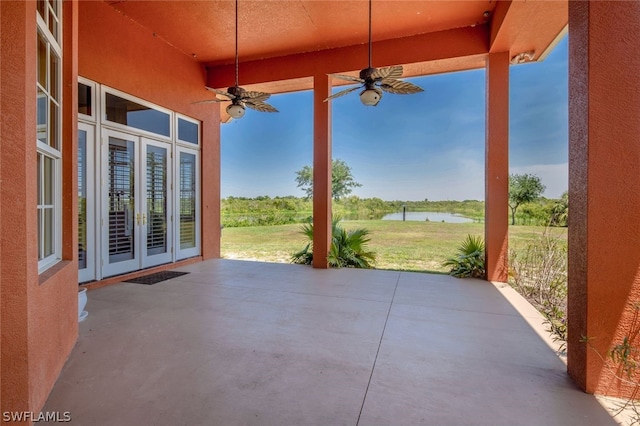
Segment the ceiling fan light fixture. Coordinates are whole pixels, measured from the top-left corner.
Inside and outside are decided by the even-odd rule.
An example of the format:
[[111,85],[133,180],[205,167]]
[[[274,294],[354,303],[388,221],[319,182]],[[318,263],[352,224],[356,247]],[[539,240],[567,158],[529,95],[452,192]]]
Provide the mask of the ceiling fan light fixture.
[[235,85],[230,87],[225,91],[210,87],[205,86],[206,89],[224,97],[223,99],[217,97],[210,100],[195,102],[193,103],[214,103],[231,101],[231,104],[227,106],[226,111],[229,116],[235,119],[242,118],[246,113],[245,107],[262,112],[279,112],[276,108],[266,102],[270,98],[270,94],[257,91],[248,91],[238,85],[238,70],[239,66],[238,53],[238,0],[235,0]]
[[363,104],[367,106],[376,106],[381,99],[381,95],[376,90],[368,88],[364,90],[360,93],[360,99]]
[[230,116],[235,119],[239,119],[243,117],[245,114],[245,108],[241,105],[233,103],[229,105],[228,105],[226,109],[226,111],[229,115]]
[[368,49],[369,56],[368,67],[361,70],[358,78],[352,75],[334,74],[329,74],[330,76],[353,83],[360,83],[361,86],[348,88],[333,94],[323,100],[326,102],[350,93],[359,89],[363,89],[360,93],[360,100],[366,106],[375,106],[380,102],[383,92],[398,94],[411,94],[421,92],[424,90],[413,83],[399,80],[403,73],[403,67],[398,65],[381,68],[376,68],[372,67],[372,14],[371,6],[373,1],[369,0],[369,18],[368,22],[369,26]]

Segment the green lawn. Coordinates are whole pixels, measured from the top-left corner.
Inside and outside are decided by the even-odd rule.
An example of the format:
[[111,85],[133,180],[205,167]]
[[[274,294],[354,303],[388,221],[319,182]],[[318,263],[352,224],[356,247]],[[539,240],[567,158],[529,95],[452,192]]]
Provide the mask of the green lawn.
[[[345,229],[361,227],[367,228],[371,233],[370,249],[377,254],[376,268],[383,269],[440,272],[449,272],[440,265],[446,258],[455,254],[456,248],[468,234],[484,236],[484,224],[480,223],[455,224],[451,223],[408,221],[366,221],[342,221]],[[299,232],[300,224],[229,228],[223,228],[221,244],[223,258],[257,260],[271,262],[289,262],[291,254],[303,248],[306,243],[304,238]],[[510,246],[516,250],[523,247],[545,231],[545,227],[529,226],[510,226],[509,231]],[[566,240],[567,228],[551,228],[550,231]]]

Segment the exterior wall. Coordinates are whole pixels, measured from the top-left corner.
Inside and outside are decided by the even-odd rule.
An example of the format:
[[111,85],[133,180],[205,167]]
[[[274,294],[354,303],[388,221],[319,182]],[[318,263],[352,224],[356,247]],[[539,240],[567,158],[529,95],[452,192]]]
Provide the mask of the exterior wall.
[[[4,206],[0,220],[1,252],[0,275],[2,279],[0,306],[2,313],[0,375],[2,379],[0,411],[38,411],[43,404],[77,338],[77,266],[70,248],[74,238],[74,227],[63,228],[63,260],[43,274],[38,275],[36,201],[37,188],[36,163],[36,100],[35,91],[36,71],[36,2],[0,2],[2,22],[0,53],[2,60],[0,71],[2,90],[0,94],[1,116],[1,169],[0,205]],[[68,66],[73,60],[73,16],[77,8],[77,2],[65,2],[63,20],[65,43],[63,79],[68,82],[75,79],[73,67]],[[74,130],[66,127],[63,131],[62,151],[64,157],[72,152],[75,142]],[[68,181],[70,175],[67,169],[63,174],[63,191],[68,195],[73,189],[73,182]],[[71,123],[73,110],[65,106],[63,110],[63,123]],[[64,200],[63,211],[73,214],[72,200]],[[62,167],[68,169],[70,163],[67,158]],[[66,89],[63,96],[73,96]]]
[[0,1],[0,112],[0,207],[0,310],[1,314],[0,333],[0,411],[23,411],[38,412],[42,407],[78,336],[77,305],[77,72],[87,77],[202,121],[203,132],[201,149],[203,189],[202,198],[202,252],[204,258],[219,257],[219,109],[190,103],[205,98],[205,71],[191,58],[177,51],[145,29],[138,26],[102,2],[81,2],[65,0],[63,4],[63,56],[62,229],[62,261],[42,274],[38,275],[36,201],[37,190],[36,159],[36,2]]
[[[2,356],[2,339],[1,335],[2,331],[2,289],[3,285],[2,280],[2,274],[0,274],[0,409],[2,406]],[[3,138],[2,127],[3,105],[2,96],[0,95],[0,183],[2,180],[2,148],[4,137]],[[2,8],[0,5],[0,58],[4,55],[1,48],[3,39],[2,26]],[[0,94],[4,92],[2,90],[3,85],[2,83],[3,79],[2,76],[3,74],[1,66],[3,61],[0,60]],[[2,228],[2,194],[0,191],[0,232]],[[0,273],[2,270],[2,245],[0,242]]]
[[105,3],[84,1],[80,3],[79,36],[79,75],[175,111],[202,121],[201,169],[202,185],[201,207],[202,227],[202,254],[204,259],[220,257],[220,151],[219,108],[215,105],[191,104],[196,101],[212,98],[205,89],[205,70],[195,59],[166,43],[151,30],[138,25]]
[[[621,343],[625,335],[632,337],[632,346],[639,347],[637,332],[640,328],[640,319],[633,305],[640,302],[640,190],[640,175],[637,168],[640,163],[640,74],[640,58],[633,53],[640,43],[640,2],[590,2],[570,1],[569,8],[571,35],[569,39],[569,100],[569,194],[571,214],[569,232],[568,373],[587,392],[629,396],[632,392],[614,377],[615,366],[603,364],[602,358],[613,345]],[[590,338],[590,347],[581,341],[583,335]]]

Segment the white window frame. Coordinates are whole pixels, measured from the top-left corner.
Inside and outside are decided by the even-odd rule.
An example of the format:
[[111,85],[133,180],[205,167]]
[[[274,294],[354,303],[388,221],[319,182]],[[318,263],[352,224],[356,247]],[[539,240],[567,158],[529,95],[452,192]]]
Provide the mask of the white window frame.
[[[133,132],[138,135],[148,137],[156,140],[160,140],[169,143],[173,142],[176,131],[173,122],[174,113],[170,110],[110,87],[102,84],[100,94],[100,101],[101,121],[102,125],[118,130],[126,132]],[[169,136],[164,135],[148,131],[108,120],[106,116],[106,94],[111,94],[147,107],[166,114],[169,116]]]
[[[201,123],[200,121],[184,115],[175,112],[175,120],[174,124],[175,132],[176,137],[175,138],[177,144],[195,150],[199,150],[201,145]],[[180,139],[179,128],[179,119],[193,123],[197,126],[197,130],[198,140],[195,144],[191,142]]]
[[98,115],[96,98],[99,96],[96,83],[88,79],[78,76],[78,82],[91,88],[92,95],[91,100],[91,108],[92,114],[88,115],[78,112],[78,120],[89,121],[95,123],[97,120]]
[[[53,84],[57,84],[58,102],[59,111],[55,128],[58,148],[50,146],[50,134],[47,138],[47,143],[42,143],[36,136],[36,148],[38,156],[42,155],[53,159],[53,181],[52,185],[53,197],[53,218],[52,222],[53,230],[53,253],[46,257],[42,257],[44,253],[43,236],[38,235],[38,272],[41,273],[60,261],[62,257],[62,133],[62,109],[63,101],[62,90],[63,54],[61,46],[62,30],[62,0],[52,0],[56,3],[57,15],[57,34],[51,34],[47,23],[38,11],[36,15],[36,32],[44,38],[47,44],[47,52],[52,51],[59,57],[57,77],[57,82],[49,82],[49,88]],[[37,182],[38,197],[43,189],[45,176],[41,175],[41,181]],[[47,54],[46,63],[48,81],[51,77],[49,54]],[[40,204],[40,199],[37,199],[37,209],[50,208],[49,205]],[[47,108],[47,120],[48,125],[46,132],[50,132],[50,115]],[[45,2],[47,13],[46,21],[50,20],[47,12],[51,12],[49,2]],[[36,89],[34,94],[37,101],[39,86],[37,78],[35,82]],[[44,229],[45,222],[43,214],[39,229]],[[50,94],[43,90],[47,95],[48,105],[51,99]]]

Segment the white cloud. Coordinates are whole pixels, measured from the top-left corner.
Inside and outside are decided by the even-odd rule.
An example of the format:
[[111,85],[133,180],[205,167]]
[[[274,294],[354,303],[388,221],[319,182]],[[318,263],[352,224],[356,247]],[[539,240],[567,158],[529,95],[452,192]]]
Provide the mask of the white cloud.
[[530,165],[526,166],[514,167],[510,169],[510,174],[532,174],[538,176],[546,187],[546,189],[543,195],[548,198],[560,198],[563,192],[568,191],[568,163],[564,163],[560,164]]

